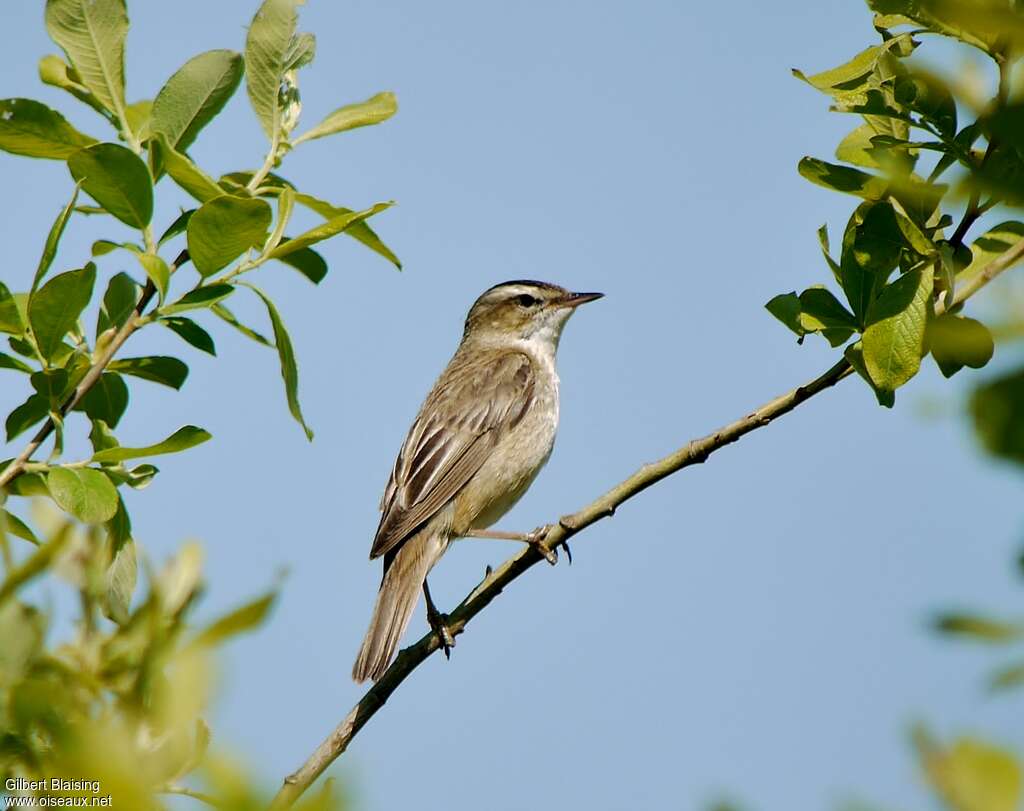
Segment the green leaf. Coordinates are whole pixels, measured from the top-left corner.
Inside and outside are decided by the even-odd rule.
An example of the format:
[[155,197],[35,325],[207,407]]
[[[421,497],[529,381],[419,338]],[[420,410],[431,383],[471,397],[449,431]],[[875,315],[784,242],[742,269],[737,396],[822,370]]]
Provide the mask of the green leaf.
[[4,284],[0,281],[0,332],[18,336],[24,335],[25,330],[25,323],[15,298]]
[[282,377],[284,381],[287,400],[290,412],[306,433],[307,439],[312,441],[313,433],[304,420],[298,398],[298,372],[294,352],[290,338],[277,310],[271,299],[255,286],[243,283],[257,294],[263,301],[266,306],[273,328],[277,350],[279,355]]
[[890,53],[894,53],[899,56],[907,56],[913,51],[914,43],[909,34],[901,34],[879,45],[870,47],[860,52],[849,61],[835,68],[809,76],[797,69],[792,70],[793,75],[809,84],[816,89],[833,96],[839,97],[864,88],[869,84],[869,80],[877,76],[880,61]]
[[985,383],[975,389],[970,399],[969,408],[974,424],[976,434],[987,451],[999,457],[1024,465],[1024,370],[1018,370]]
[[67,468],[57,467],[50,470],[47,475],[47,485],[54,500],[60,507],[83,522],[96,524],[105,522],[114,517],[118,508],[118,494],[110,480],[100,471],[89,468]]
[[311,33],[300,33],[293,36],[289,45],[289,49],[285,57],[284,71],[292,71],[301,68],[311,63],[315,57],[316,43],[315,36]]
[[798,172],[811,182],[829,189],[855,195],[868,200],[882,200],[887,192],[888,184],[885,179],[852,168],[829,163],[815,158],[803,157],[798,165]]
[[191,310],[208,308],[230,295],[235,289],[231,284],[215,284],[194,289],[183,296],[177,301],[160,309],[161,316],[171,315]]
[[31,395],[28,399],[9,414],[5,421],[6,437],[8,443],[29,428],[46,418],[49,412],[49,407],[47,399],[36,393]]
[[824,257],[835,278],[838,282],[842,283],[842,276],[840,266],[832,257],[830,253],[829,237],[826,223],[824,224],[817,231],[820,246]]
[[217,619],[197,634],[190,644],[199,647],[213,647],[219,645],[229,638],[253,630],[263,623],[276,602],[278,593],[275,589]]
[[931,321],[928,326],[928,341],[933,358],[944,376],[948,378],[965,366],[976,369],[985,366],[994,354],[994,343],[991,333],[982,323],[974,319],[958,315],[944,313]]
[[210,309],[216,315],[247,337],[267,347],[273,347],[273,344],[261,334],[241,323],[231,311],[224,305],[219,303],[213,305]]
[[81,83],[81,78],[73,68],[64,62],[59,56],[50,54],[41,58],[38,64],[39,78],[43,83],[63,89],[101,114],[108,122],[112,123],[110,114],[100,101]]
[[892,408],[895,401],[894,391],[880,389],[868,373],[863,356],[863,340],[848,345],[844,350],[844,357],[863,380],[867,382],[875,394],[879,405],[888,408]]
[[280,136],[281,112],[279,102],[279,91],[286,68],[298,17],[296,7],[303,0],[264,0],[254,17],[248,31],[245,54],[247,92],[252,106],[263,130],[272,143],[277,143]]
[[[364,221],[359,221],[346,228],[344,233],[360,242],[392,263],[401,271],[402,265],[398,258],[381,240],[369,225]],[[327,220],[353,213],[352,209],[336,206],[310,195],[302,193],[296,193],[295,198],[297,202],[311,209]]]
[[95,334],[97,338],[108,329],[120,329],[127,321],[133,312],[139,298],[139,286],[128,274],[121,272],[111,277],[104,295],[98,315]]
[[51,266],[57,251],[61,237],[74,210],[80,187],[77,183],[75,189],[70,200],[58,215],[51,227],[44,245],[44,249],[37,267],[30,290],[30,295],[34,294],[43,279]]
[[856,320],[830,291],[822,287],[811,287],[799,295],[801,326],[808,332],[820,332],[832,346],[838,346],[846,342],[857,328]]
[[162,258],[154,254],[134,252],[137,259],[149,278],[153,283],[158,293],[161,304],[166,296],[170,281],[170,269]]
[[209,440],[211,436],[208,432],[194,426],[188,425],[179,429],[162,441],[156,444],[139,448],[117,447],[108,449],[94,454],[92,461],[100,463],[117,462],[140,457],[180,452],[196,446]]
[[181,316],[160,318],[157,322],[170,329],[191,345],[198,349],[216,357],[216,350],[214,342],[209,333],[192,320]]
[[40,542],[31,529],[20,518],[6,510],[0,509],[0,526],[3,531],[27,541],[39,547]]
[[153,192],[149,171],[145,163],[131,150],[117,144],[105,143],[81,149],[68,159],[68,167],[73,177],[80,182],[85,191],[113,216],[130,226],[141,229],[148,225],[152,217],[153,203]]
[[991,53],[998,51],[999,39],[998,33],[976,25],[977,17],[982,8],[981,4],[973,3],[960,4],[951,2],[937,2],[926,0],[868,0],[868,6],[877,13],[883,15],[897,15],[908,19],[937,33],[952,37]]
[[963,636],[986,642],[1003,643],[1012,641],[1024,637],[1024,629],[1021,625],[968,614],[956,613],[941,615],[935,622],[936,630],[944,634]]
[[64,160],[81,148],[96,143],[96,139],[79,132],[61,115],[45,105],[31,99],[16,98],[0,100],[0,149],[15,154],[31,157]]
[[64,369],[49,369],[43,371],[35,372],[30,379],[31,384],[38,394],[47,400],[50,410],[54,411],[58,409],[67,390],[69,379],[68,371]]
[[[114,622],[123,625],[129,623],[131,601],[137,582],[137,559],[134,541],[130,537],[117,548],[112,561],[106,572],[106,588],[103,603],[104,614]],[[123,501],[119,507],[118,516],[123,512]]]
[[29,374],[33,372],[32,368],[20,360],[4,353],[0,353],[0,368],[23,372]]
[[916,71],[914,74],[897,78],[895,85],[895,97],[898,102],[906,105],[932,123],[946,136],[953,137],[957,130],[957,119],[956,106],[953,96],[948,87],[936,76]]
[[130,375],[176,389],[180,389],[188,375],[188,368],[185,363],[174,357],[158,356],[148,356],[133,358],[117,359],[110,362],[107,367],[110,371]]
[[116,428],[119,421],[127,407],[129,396],[127,387],[120,375],[110,372],[104,372],[96,383],[82,398],[73,410],[85,412],[91,420],[102,420],[112,428]]
[[197,209],[189,209],[182,212],[160,237],[158,241],[158,248],[166,242],[178,235],[185,232],[190,219]]
[[863,352],[865,367],[877,387],[884,391],[894,391],[917,373],[924,348],[925,331],[933,286],[933,267],[929,267],[910,271],[885,288],[868,309],[865,329],[863,333]]
[[61,345],[63,337],[76,326],[79,316],[91,298],[96,272],[95,265],[89,263],[82,269],[63,273],[54,277],[35,293],[29,301],[28,310],[29,321],[37,344],[43,357],[49,360]]
[[183,153],[195,139],[199,132],[221,111],[240,83],[244,69],[241,54],[228,50],[211,50],[192,58],[169,79],[154,100],[150,128],[151,132],[164,134],[169,144]]
[[147,140],[151,134],[149,128],[153,105],[153,101],[147,100],[142,100],[126,106],[125,110],[125,114],[128,126],[130,130],[140,142]]
[[[319,284],[328,272],[328,265],[321,255],[311,248],[304,248],[279,258],[281,262],[297,270],[314,284]],[[290,240],[285,236],[279,244],[286,244]]]
[[864,320],[868,309],[892,271],[897,266],[904,244],[904,237],[897,223],[892,206],[886,202],[867,202],[860,205],[851,216],[844,234],[840,272],[841,284],[853,311],[861,324]]
[[768,311],[792,331],[798,335],[801,343],[806,332],[800,320],[801,308],[800,299],[794,291],[786,294],[779,294],[767,302],[765,306]]
[[157,134],[152,143],[157,145],[156,153],[165,170],[180,187],[200,202],[205,202],[223,194],[224,190],[210,177],[197,166],[190,158],[174,149],[167,143],[165,135]]
[[377,203],[370,208],[359,212],[353,212],[335,217],[316,227],[292,239],[279,245],[269,253],[269,257],[279,259],[344,231],[354,224],[366,219],[394,205],[390,203]]
[[119,443],[105,422],[102,419],[92,420],[89,438],[95,452],[117,447]]
[[187,229],[189,254],[198,272],[204,277],[212,274],[225,267],[245,251],[264,242],[273,217],[271,207],[264,200],[223,195],[204,203],[189,221]]
[[45,14],[46,27],[51,38],[64,49],[83,84],[104,107],[116,114],[119,119],[124,119],[124,47],[128,26],[128,21],[124,0],[47,0]]
[[387,120],[397,112],[397,100],[392,92],[381,92],[365,101],[344,106],[329,114],[321,123],[294,139],[294,145],[307,141],[365,126],[374,125]]

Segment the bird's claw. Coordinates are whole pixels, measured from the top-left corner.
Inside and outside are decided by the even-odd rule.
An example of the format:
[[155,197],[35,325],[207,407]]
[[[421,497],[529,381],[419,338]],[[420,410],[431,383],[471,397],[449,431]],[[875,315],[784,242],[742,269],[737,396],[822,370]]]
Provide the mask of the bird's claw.
[[435,610],[433,611],[428,611],[428,622],[432,630],[436,635],[446,658],[450,660],[450,654],[451,650],[456,644],[455,639],[448,627],[448,615]]
[[555,547],[551,548],[547,547],[544,542],[551,529],[550,524],[536,529],[527,536],[527,541],[547,562],[553,566],[557,564],[558,560],[558,548],[561,547],[565,549],[568,562],[571,566],[572,560],[572,554],[567,542],[564,540],[558,543]]

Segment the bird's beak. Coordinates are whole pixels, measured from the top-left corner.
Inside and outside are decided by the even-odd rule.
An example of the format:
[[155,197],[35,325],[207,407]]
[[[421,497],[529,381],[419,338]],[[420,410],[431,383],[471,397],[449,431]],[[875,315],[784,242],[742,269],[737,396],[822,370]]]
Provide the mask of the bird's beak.
[[574,308],[582,304],[602,298],[605,294],[597,292],[571,292],[557,301],[557,306],[561,307]]

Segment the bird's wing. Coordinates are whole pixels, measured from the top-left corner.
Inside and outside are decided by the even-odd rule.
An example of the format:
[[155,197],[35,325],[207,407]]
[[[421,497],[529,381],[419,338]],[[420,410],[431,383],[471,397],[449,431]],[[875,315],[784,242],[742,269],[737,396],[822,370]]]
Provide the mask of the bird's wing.
[[371,551],[371,559],[395,549],[450,501],[480,468],[504,433],[516,425],[529,408],[533,398],[535,377],[530,357],[519,352],[490,352],[470,357],[456,357],[426,400],[399,453],[381,503],[382,517]]

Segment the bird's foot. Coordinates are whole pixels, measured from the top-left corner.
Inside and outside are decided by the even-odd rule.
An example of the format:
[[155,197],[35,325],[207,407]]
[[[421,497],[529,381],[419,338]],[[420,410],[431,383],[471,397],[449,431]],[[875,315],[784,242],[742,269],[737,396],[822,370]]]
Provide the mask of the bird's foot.
[[427,617],[429,625],[437,637],[446,659],[450,659],[450,654],[451,650],[456,644],[455,639],[448,626],[448,622],[449,618],[447,614],[438,611],[432,606],[428,606]]
[[525,541],[530,545],[552,565],[556,565],[558,561],[558,547],[564,548],[569,564],[572,565],[572,554],[567,542],[564,540],[559,543],[553,548],[549,548],[544,542],[552,528],[552,525],[546,525],[536,529],[525,536]]

